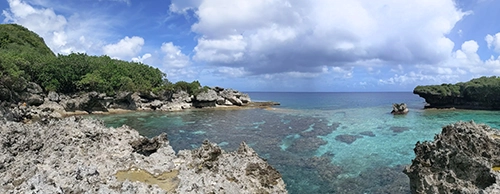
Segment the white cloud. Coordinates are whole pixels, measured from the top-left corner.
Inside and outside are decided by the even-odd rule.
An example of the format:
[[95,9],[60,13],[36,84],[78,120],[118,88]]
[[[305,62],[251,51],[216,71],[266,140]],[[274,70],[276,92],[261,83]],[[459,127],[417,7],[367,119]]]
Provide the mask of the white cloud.
[[486,35],[485,40],[489,49],[492,49],[497,52],[500,53],[500,33],[498,33],[494,35],[487,34],[489,35]]
[[24,26],[41,36],[52,51],[56,53],[68,54],[72,52],[86,52],[99,50],[101,46],[103,37],[108,35],[104,32],[110,21],[95,13],[90,13],[91,17],[89,17],[75,13],[69,17],[56,13],[53,9],[45,7],[45,5],[37,5],[37,7],[31,6],[30,1],[16,0],[7,0],[9,7],[8,9],[2,10],[2,15],[5,16],[4,23],[16,23]]
[[137,62],[144,63],[144,61],[152,57],[153,56],[149,53],[147,53],[142,56],[140,56],[132,58],[132,61]]
[[386,65],[404,64],[408,65],[421,64],[440,64],[449,59],[455,44],[446,36],[459,20],[468,14],[456,8],[453,0],[431,1],[433,0],[415,1],[383,0],[378,1],[366,0],[338,1],[324,0],[310,1],[288,0],[265,0],[243,1],[223,0],[201,1],[173,1],[170,7],[171,12],[184,13],[191,8],[199,20],[191,26],[192,31],[200,35],[193,59],[215,65],[237,67],[244,67],[246,71],[257,74],[292,72],[315,73],[321,72],[323,66],[352,68],[360,61],[380,60]]
[[134,57],[141,51],[142,47],[144,44],[144,40],[142,37],[134,36],[130,38],[130,37],[126,36],[125,38],[121,39],[118,43],[105,45],[103,48],[103,53],[113,58],[115,58],[125,60],[129,60]]
[[164,52],[165,55],[163,59],[163,64],[167,71],[172,68],[177,69],[183,68],[187,67],[190,63],[190,59],[187,55],[183,54],[179,47],[174,45],[171,41],[167,43],[163,43],[161,47],[161,51]]
[[219,62],[228,63],[237,61],[241,59],[244,55],[243,51],[245,50],[246,44],[240,35],[234,35],[228,37],[225,39],[209,39],[201,38],[198,40],[198,44],[194,49],[196,53],[194,57],[195,60],[207,61],[212,62]]

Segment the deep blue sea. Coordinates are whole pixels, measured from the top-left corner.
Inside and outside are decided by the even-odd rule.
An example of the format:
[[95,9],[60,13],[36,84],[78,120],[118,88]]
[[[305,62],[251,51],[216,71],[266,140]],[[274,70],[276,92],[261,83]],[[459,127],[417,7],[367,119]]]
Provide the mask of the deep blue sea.
[[[446,110],[423,110],[425,103],[423,99],[409,92],[402,93],[263,93],[249,92],[252,101],[277,101],[282,105],[269,109],[227,110],[200,110],[177,112],[139,112],[116,115],[94,115],[94,117],[101,119],[109,126],[117,127],[126,124],[136,129],[143,135],[150,137],[166,132],[174,150],[197,148],[205,138],[217,143],[224,149],[230,151],[237,149],[241,141],[245,141],[262,157],[281,172],[290,193],[409,193],[409,180],[402,172],[405,165],[409,165],[414,157],[413,149],[416,142],[433,140],[434,135],[440,132],[442,127],[455,122],[473,120],[477,123],[485,123],[497,129],[500,124],[498,111]],[[411,111],[407,114],[395,116],[390,113],[393,103],[406,103]]]

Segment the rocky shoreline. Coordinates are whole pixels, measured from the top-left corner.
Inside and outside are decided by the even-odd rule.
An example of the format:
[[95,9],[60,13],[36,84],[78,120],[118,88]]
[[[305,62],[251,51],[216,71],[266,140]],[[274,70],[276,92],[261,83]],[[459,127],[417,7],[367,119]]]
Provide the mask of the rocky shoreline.
[[404,171],[410,179],[411,193],[500,193],[500,130],[493,129],[486,125],[476,124],[472,122],[460,122],[444,127],[441,134],[436,135],[433,142],[417,142],[415,149],[416,158],[412,162],[411,166],[406,167]]
[[11,121],[33,121],[45,120],[53,118],[62,118],[68,116],[86,114],[108,114],[121,113],[131,111],[178,111],[195,108],[245,108],[268,107],[280,104],[276,102],[252,102],[248,95],[232,89],[225,89],[220,87],[210,88],[203,91],[196,95],[190,95],[184,91],[170,92],[172,91],[165,91],[157,93],[149,92],[120,92],[113,96],[109,96],[104,93],[91,92],[71,95],[59,94],[55,92],[51,92],[45,93],[42,88],[35,83],[30,82],[23,90],[17,91],[12,91],[4,90],[0,91],[0,116]]
[[205,141],[200,148],[192,150],[181,150],[176,154],[170,146],[165,134],[150,139],[140,136],[138,132],[126,126],[115,128],[106,128],[100,121],[75,117],[71,117],[58,120],[50,120],[46,123],[23,124],[18,122],[0,121],[0,193],[164,193],[168,192],[181,193],[287,193],[281,174],[262,159],[249,147],[243,142],[236,152],[226,152],[222,150],[215,144]]

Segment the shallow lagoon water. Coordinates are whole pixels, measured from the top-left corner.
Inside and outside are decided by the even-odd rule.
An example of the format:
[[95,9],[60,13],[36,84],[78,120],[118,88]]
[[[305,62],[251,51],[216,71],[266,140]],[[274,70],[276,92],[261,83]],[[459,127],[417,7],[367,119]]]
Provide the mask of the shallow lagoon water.
[[[137,129],[141,134],[150,137],[166,132],[174,150],[197,148],[205,138],[217,143],[226,150],[235,150],[241,141],[245,141],[282,173],[290,193],[409,193],[408,178],[402,172],[404,166],[410,164],[414,156],[413,149],[416,142],[432,140],[435,134],[440,133],[442,127],[460,120],[466,121],[473,120],[477,123],[485,123],[498,129],[500,112],[492,111],[448,110],[423,110],[424,100],[410,93],[249,93],[253,101],[278,101],[282,105],[271,109],[227,110],[210,110],[163,113],[159,112],[139,112],[116,115],[98,115],[92,116],[103,120],[107,125],[116,127],[125,124]],[[410,110],[409,114],[396,116],[390,114],[392,103],[406,102]]]

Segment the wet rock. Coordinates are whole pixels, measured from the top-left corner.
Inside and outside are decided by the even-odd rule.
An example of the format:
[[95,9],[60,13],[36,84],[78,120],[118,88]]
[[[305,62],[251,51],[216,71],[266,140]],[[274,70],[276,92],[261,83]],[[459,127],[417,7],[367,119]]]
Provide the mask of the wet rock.
[[409,109],[408,109],[406,104],[405,103],[401,103],[399,104],[395,103],[394,105],[393,103],[393,111],[392,109],[391,113],[397,115],[407,114],[409,111]]
[[412,193],[500,193],[500,172],[497,170],[500,165],[500,132],[485,125],[480,125],[473,122],[460,122],[443,127],[441,134],[435,136],[434,141],[430,142],[417,143],[414,149],[416,156],[411,165],[405,168],[404,173],[410,178],[410,187]]
[[359,135],[353,135],[345,134],[343,135],[337,135],[335,138],[335,140],[343,142],[349,144],[353,143],[356,139],[364,137]]

